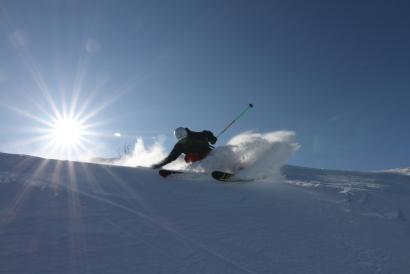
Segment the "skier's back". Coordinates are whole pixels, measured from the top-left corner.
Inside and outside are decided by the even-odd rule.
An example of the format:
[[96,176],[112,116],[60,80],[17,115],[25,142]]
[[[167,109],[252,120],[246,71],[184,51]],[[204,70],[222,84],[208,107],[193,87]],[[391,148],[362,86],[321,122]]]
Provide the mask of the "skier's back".
[[181,154],[185,153],[185,158],[184,158],[187,163],[194,162],[204,159],[213,148],[211,144],[216,144],[217,139],[211,131],[207,130],[200,132],[191,131],[189,128],[180,127],[174,130],[174,134],[178,140],[174,147],[168,156],[163,160],[159,163],[152,166],[154,168],[159,168],[177,159]]

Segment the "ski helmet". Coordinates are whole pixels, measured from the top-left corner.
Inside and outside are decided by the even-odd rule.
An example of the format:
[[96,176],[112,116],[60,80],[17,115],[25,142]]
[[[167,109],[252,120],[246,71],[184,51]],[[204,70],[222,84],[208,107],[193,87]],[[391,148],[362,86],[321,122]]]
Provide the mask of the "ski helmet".
[[186,128],[182,127],[179,127],[175,129],[174,132],[175,137],[179,140],[186,138],[188,135],[188,130],[187,132]]

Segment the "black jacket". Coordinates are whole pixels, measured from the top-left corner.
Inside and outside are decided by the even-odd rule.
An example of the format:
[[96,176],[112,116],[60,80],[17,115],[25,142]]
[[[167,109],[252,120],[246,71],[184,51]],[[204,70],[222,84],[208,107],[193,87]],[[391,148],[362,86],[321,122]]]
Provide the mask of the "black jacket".
[[188,135],[186,138],[182,139],[177,142],[168,156],[158,164],[153,165],[153,168],[159,168],[177,159],[182,153],[186,154],[191,153],[196,153],[201,154],[208,153],[213,147],[208,143],[215,144],[217,139],[211,131],[207,130],[200,132],[191,131],[190,129],[186,128]]

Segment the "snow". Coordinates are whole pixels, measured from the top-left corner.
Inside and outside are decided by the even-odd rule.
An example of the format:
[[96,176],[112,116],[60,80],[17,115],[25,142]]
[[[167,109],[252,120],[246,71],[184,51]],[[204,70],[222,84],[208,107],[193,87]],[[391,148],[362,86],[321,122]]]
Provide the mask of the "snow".
[[396,173],[404,175],[406,175],[410,176],[410,168],[396,168],[394,169],[385,170],[382,172],[387,172]]
[[315,169],[287,165],[278,170],[282,176],[272,176],[262,181],[240,184],[220,184],[204,174],[192,177],[177,176],[166,179],[159,177],[156,171],[150,169],[42,159],[23,155],[0,154],[0,273],[248,273],[410,273],[410,176],[386,172],[356,172]]

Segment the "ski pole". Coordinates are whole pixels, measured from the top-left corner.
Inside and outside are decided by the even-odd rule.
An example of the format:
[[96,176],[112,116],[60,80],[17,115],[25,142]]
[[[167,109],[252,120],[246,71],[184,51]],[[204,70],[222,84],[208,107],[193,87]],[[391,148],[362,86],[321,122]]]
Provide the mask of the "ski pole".
[[253,104],[249,104],[238,116],[223,129],[217,136],[218,139],[220,135],[221,135],[230,127],[239,119],[250,109],[253,108]]

